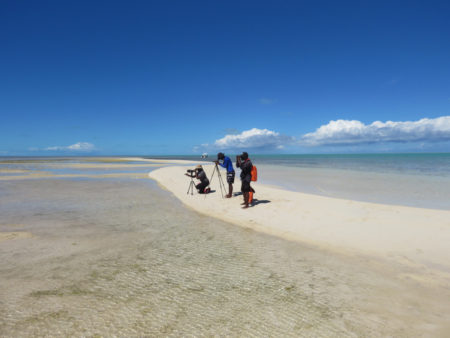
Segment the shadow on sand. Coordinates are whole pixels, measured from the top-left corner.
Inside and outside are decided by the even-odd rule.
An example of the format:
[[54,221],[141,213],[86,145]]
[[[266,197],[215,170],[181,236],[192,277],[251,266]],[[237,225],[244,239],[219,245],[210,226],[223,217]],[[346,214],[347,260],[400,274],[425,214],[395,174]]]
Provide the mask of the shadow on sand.
[[252,206],[255,206],[259,204],[266,204],[272,202],[269,200],[263,200],[253,199],[252,204]]
[[[252,202],[251,206],[255,206],[259,204],[264,204],[271,203],[271,201],[269,200],[259,200],[255,198],[254,198]],[[242,192],[238,192],[233,194],[234,197],[242,196],[243,194]]]

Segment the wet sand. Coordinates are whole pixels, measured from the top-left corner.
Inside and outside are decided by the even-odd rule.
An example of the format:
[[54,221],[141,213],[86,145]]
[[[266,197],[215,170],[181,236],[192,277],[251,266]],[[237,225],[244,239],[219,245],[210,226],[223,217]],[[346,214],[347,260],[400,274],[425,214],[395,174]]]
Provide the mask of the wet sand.
[[0,181],[0,233],[27,233],[31,236],[0,241],[0,335],[6,337],[29,336],[203,336],[285,336],[320,337],[339,336],[400,337],[423,336],[444,337],[449,335],[450,292],[448,287],[429,287],[407,276],[408,268],[385,263],[362,255],[349,256],[261,233],[197,213],[187,208],[170,193],[159,188],[152,180],[135,178],[142,173],[141,169],[116,177],[93,176],[72,178],[44,178]]

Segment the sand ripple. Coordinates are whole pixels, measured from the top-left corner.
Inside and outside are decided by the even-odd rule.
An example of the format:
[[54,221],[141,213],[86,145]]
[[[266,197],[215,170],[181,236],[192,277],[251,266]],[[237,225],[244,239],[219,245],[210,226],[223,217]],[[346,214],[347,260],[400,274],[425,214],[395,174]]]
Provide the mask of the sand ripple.
[[8,240],[20,239],[33,237],[31,236],[33,235],[29,232],[0,232],[0,242]]
[[[2,183],[4,194],[0,195],[1,230],[7,230],[6,224],[21,224],[20,231],[31,232],[37,236],[31,241],[7,241],[0,249],[0,337],[45,336],[237,336],[260,337],[264,336],[301,337],[417,336],[425,332],[438,337],[447,312],[432,301],[437,298],[431,291],[420,289],[421,294],[415,298],[410,285],[396,279],[395,275],[369,268],[362,258],[339,257],[291,242],[261,234],[200,215],[186,209],[168,193],[161,191],[151,181],[97,181],[35,180]],[[414,311],[406,310],[414,304]]]

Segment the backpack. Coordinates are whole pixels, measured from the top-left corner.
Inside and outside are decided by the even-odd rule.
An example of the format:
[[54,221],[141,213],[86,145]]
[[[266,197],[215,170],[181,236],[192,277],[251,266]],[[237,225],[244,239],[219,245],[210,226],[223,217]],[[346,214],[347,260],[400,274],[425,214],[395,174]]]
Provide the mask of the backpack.
[[257,181],[257,170],[256,166],[253,165],[252,167],[251,174],[251,181]]

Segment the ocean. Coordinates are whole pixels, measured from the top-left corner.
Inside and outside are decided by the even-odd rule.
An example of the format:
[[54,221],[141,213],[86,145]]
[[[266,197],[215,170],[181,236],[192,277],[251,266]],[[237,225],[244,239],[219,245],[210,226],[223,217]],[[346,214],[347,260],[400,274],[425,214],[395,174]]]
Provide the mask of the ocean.
[[[374,203],[401,205],[414,207],[450,210],[450,153],[407,153],[403,154],[303,154],[249,155],[258,170],[258,182],[254,184],[255,188],[261,183],[270,185],[293,191]],[[24,170],[43,170],[56,174],[76,175],[81,171],[77,167],[63,165],[82,163],[90,157],[0,157],[0,164],[8,163],[9,172],[3,172],[2,175],[16,175],[13,169]],[[169,159],[178,159],[192,161],[192,165],[214,161],[215,155],[203,160],[199,155],[183,155],[153,156],[144,156],[144,158]],[[81,170],[83,174],[98,174],[101,169],[94,167]],[[124,168],[118,170],[108,169],[108,173],[135,171],[134,167]],[[237,169],[237,177],[235,191],[239,186],[239,169]],[[235,154],[227,154],[231,159],[235,163]],[[139,171],[143,174],[149,171],[147,167]],[[92,157],[93,162],[99,159]]]
[[[409,174],[450,177],[450,153],[391,153],[387,154],[263,154],[250,155],[250,157],[255,164],[276,165],[303,168],[316,168],[337,169],[368,172],[391,173]],[[215,155],[211,155],[207,158],[203,159],[198,155],[170,155],[166,156],[156,155],[154,156],[144,156],[144,158],[169,159],[180,159],[184,160],[209,162],[215,160]],[[225,154],[235,161],[236,155]]]

